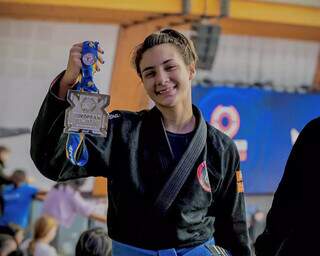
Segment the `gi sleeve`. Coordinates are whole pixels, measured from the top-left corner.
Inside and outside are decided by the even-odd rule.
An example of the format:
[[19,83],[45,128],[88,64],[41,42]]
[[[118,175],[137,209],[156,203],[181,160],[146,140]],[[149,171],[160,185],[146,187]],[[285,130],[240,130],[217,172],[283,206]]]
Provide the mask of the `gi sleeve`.
[[[292,149],[287,162],[283,176],[275,193],[274,196],[271,208],[268,213],[266,223],[266,227],[263,233],[258,237],[254,246],[255,246],[256,255],[259,256],[275,255],[285,244],[287,239],[289,238],[299,221],[297,221],[302,215],[303,203],[301,190],[300,190],[302,182],[302,173],[312,169],[311,167],[315,157],[311,153],[311,146],[313,143],[314,138],[308,134],[312,134],[310,129],[312,125],[308,124],[302,131],[298,137]],[[314,134],[319,133],[316,130]],[[298,235],[304,235],[303,233]]]
[[69,106],[68,102],[56,96],[55,92],[56,92],[63,74],[62,72],[52,83],[49,91],[41,107],[32,129],[31,138],[31,148],[30,150],[31,156],[36,166],[41,173],[48,178],[56,181],[60,181],[91,176],[102,176],[107,177],[106,167],[107,167],[110,155],[110,150],[107,150],[110,146],[112,134],[112,130],[108,128],[108,135],[107,139],[98,137],[89,136],[85,135],[85,141],[89,154],[89,158],[88,162],[85,166],[81,167],[73,165],[67,158],[65,148],[67,137],[67,135],[63,133],[64,123],[64,116],[66,108]]
[[217,206],[218,208],[216,216],[214,237],[216,241],[217,245],[221,246],[231,252],[232,256],[250,256],[251,252],[248,232],[246,220],[246,213],[244,193],[241,171],[240,170],[240,164],[239,155],[235,144],[231,141],[228,147],[222,155],[222,166],[225,170],[225,176],[220,191],[219,202]]

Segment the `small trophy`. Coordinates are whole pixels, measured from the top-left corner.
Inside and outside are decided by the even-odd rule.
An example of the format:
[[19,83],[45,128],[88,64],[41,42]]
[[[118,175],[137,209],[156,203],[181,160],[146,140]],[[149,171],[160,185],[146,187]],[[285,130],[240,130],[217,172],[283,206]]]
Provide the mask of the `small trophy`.
[[68,90],[67,99],[71,106],[66,110],[64,124],[64,133],[83,133],[98,136],[106,137],[108,124],[108,114],[105,109],[109,105],[110,99],[110,95],[99,94],[99,92],[93,81],[93,75],[95,71],[96,63],[98,60],[98,42],[85,41],[83,44],[81,60],[82,60],[82,73],[80,82],[75,86],[75,90]]

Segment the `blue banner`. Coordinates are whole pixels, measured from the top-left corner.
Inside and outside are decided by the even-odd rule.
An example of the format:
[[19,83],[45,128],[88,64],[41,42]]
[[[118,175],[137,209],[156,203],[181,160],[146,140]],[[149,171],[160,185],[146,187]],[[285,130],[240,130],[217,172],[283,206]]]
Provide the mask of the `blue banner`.
[[295,93],[279,92],[257,88],[235,88],[219,86],[211,87],[198,86],[193,87],[193,103],[201,109],[205,119],[217,128],[230,136],[235,142],[239,151],[241,160],[241,168],[243,173],[245,189],[245,193],[273,193],[276,189],[284,171],[285,165],[293,144],[302,128],[311,120],[320,116],[320,94],[316,93]]

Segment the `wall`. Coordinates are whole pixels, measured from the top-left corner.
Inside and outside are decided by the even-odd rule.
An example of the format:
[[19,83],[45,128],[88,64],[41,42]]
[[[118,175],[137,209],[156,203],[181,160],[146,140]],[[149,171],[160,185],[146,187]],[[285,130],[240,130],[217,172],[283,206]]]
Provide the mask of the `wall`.
[[[0,127],[26,127],[31,129],[34,120],[40,107],[41,103],[47,92],[50,83],[58,73],[65,69],[67,62],[69,50],[74,43],[89,40],[99,41],[105,52],[104,57],[106,62],[103,66],[102,71],[96,75],[95,80],[96,83],[103,93],[107,93],[111,77],[114,57],[117,42],[118,30],[118,26],[114,25],[109,25],[53,22],[4,19],[0,19],[0,50],[1,56],[0,81]],[[27,170],[28,174],[34,178],[37,185],[41,187],[47,187],[51,182],[38,173],[29,156],[30,139],[30,135],[19,135],[21,136],[0,139],[0,143],[9,146],[12,150],[12,156],[8,164],[8,171],[18,167]]]
[[199,72],[198,79],[206,78],[215,81],[222,82],[226,81],[236,83],[241,83],[252,84],[258,82],[271,83],[276,87],[296,87],[304,85],[311,87],[314,79],[320,46],[318,42],[281,39],[247,36],[221,35],[215,60],[212,70]]
[[[73,43],[89,39],[100,41],[105,51],[105,63],[101,73],[96,75],[95,82],[103,92],[107,92],[111,79],[118,38],[119,27],[114,25],[39,21],[7,19],[0,19],[0,50],[1,56],[0,81],[0,127],[31,127],[52,79],[66,66],[69,49]],[[248,36],[222,35],[214,66],[210,72],[198,70],[197,79],[208,78],[214,81],[228,81],[248,83],[271,81],[276,85],[294,87],[302,84],[311,85],[314,76],[319,48],[319,44],[315,42],[298,41]],[[29,156],[30,135],[22,135],[15,137],[0,139],[0,143],[9,146],[13,152],[12,157],[8,164],[8,171],[18,167],[26,169],[30,175],[34,177],[38,186],[46,186],[49,182],[36,169]]]

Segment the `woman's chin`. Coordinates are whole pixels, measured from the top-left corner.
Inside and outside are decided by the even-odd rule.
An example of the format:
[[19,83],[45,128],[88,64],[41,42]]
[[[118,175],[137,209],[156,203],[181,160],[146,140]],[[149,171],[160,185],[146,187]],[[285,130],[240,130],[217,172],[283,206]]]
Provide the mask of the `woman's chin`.
[[172,100],[164,100],[166,101],[162,101],[156,102],[156,105],[158,105],[162,107],[169,108],[175,107],[176,105],[176,101]]

